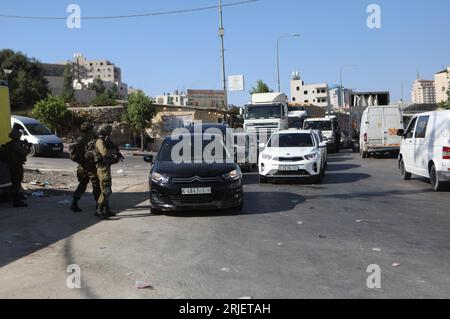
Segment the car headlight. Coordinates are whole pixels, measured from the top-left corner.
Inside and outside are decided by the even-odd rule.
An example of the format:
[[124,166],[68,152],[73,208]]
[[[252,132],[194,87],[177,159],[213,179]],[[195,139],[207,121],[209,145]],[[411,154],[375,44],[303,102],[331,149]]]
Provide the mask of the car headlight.
[[48,145],[46,142],[42,141],[41,141],[36,142],[40,145]]
[[154,172],[156,173],[152,173],[151,177],[153,182],[161,184],[165,184],[169,182],[169,178],[167,176]]
[[227,180],[231,180],[236,181],[242,178],[242,174],[240,170],[234,170],[222,176]]
[[314,154],[309,154],[304,157],[308,160],[313,160],[317,158],[318,157],[318,153],[312,153]]
[[272,158],[272,156],[268,154],[262,154],[262,159],[267,160],[271,160]]

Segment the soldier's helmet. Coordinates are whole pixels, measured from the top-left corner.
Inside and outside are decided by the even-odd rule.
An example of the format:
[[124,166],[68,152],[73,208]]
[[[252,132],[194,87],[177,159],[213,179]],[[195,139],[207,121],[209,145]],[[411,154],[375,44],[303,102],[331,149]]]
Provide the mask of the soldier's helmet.
[[98,130],[98,136],[105,137],[111,135],[112,131],[112,126],[110,125],[108,125],[104,124],[106,125],[101,125]]
[[15,140],[20,140],[20,139],[22,135],[22,134],[18,128],[17,127],[15,128],[10,132],[9,137],[10,139]]
[[82,124],[80,128],[81,130],[81,132],[86,133],[92,132],[94,127],[93,127],[92,123],[88,122],[86,122]]

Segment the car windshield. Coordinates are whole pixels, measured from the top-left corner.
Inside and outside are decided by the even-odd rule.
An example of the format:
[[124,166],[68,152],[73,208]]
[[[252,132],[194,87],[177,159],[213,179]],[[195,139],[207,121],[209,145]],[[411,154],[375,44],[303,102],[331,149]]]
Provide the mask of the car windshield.
[[[200,161],[205,162],[222,162],[228,160],[233,160],[222,141],[221,136],[213,136],[212,139],[206,138],[202,139],[198,142],[192,137],[183,137],[178,140],[167,139],[163,144],[159,153],[158,160],[164,162],[196,162]],[[215,140],[219,138],[219,143]],[[201,147],[197,147],[197,142]]]
[[328,131],[332,131],[333,129],[332,122],[330,121],[305,121],[304,125],[304,129],[307,130],[313,130]]
[[37,123],[38,124],[27,124],[25,125],[27,129],[31,135],[40,136],[44,136],[53,135],[53,134],[48,128],[41,124]]
[[245,119],[249,120],[250,119],[260,119],[281,118],[282,114],[282,109],[281,105],[262,105],[258,106],[247,106],[246,110],[245,111]]
[[293,148],[294,147],[313,147],[314,145],[312,135],[308,133],[304,133],[302,134],[277,134],[272,137],[269,142],[268,147]]

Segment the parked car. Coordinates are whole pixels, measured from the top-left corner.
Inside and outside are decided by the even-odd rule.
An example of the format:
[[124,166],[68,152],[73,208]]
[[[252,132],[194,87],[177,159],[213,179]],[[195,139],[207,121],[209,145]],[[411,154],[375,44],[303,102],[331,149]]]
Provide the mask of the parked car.
[[341,130],[341,135],[340,148],[343,149],[348,149],[352,148],[353,144],[352,137],[351,135],[348,131],[344,130],[342,132]]
[[328,149],[325,136],[324,136],[322,132],[318,130],[313,130],[312,132],[316,137],[316,141],[320,147],[322,160],[322,175],[324,174],[328,164],[327,162],[328,158]]
[[269,179],[300,178],[311,178],[315,183],[320,183],[323,175],[323,169],[321,147],[311,130],[302,130],[294,131],[281,131],[273,135],[259,157],[259,167],[260,183],[267,183]]
[[436,111],[434,112],[424,113],[413,117],[406,131],[402,130],[398,130],[398,135],[402,138],[399,157],[399,167],[404,180],[409,180],[413,174],[428,178],[430,179],[433,191],[440,191],[446,188],[450,179],[450,111]]
[[[158,154],[155,158],[151,156],[146,157],[144,161],[153,163],[149,177],[151,212],[155,214],[160,214],[166,211],[210,209],[221,209],[234,208],[241,211],[244,202],[242,176],[240,168],[233,160],[233,155],[229,153],[219,135],[210,136],[206,134],[181,135],[180,140],[174,140],[170,137],[165,139]],[[219,140],[218,144],[222,153],[220,160],[211,163],[203,155],[211,143],[210,139]],[[173,154],[180,154],[176,151],[181,142],[191,149],[190,154],[181,154],[181,158],[173,158]],[[199,140],[203,143],[198,147],[195,143]]]
[[31,144],[31,156],[37,156],[41,155],[46,156],[58,156],[62,154],[64,148],[62,139],[53,134],[49,129],[36,119],[19,116],[11,116],[11,125],[13,129],[18,128],[22,133],[21,140],[25,141]]
[[375,153],[399,153],[401,139],[397,135],[398,130],[404,128],[403,123],[403,118],[399,106],[371,106],[366,108],[362,116],[360,136],[360,152],[363,159]]
[[340,149],[341,134],[339,124],[337,118],[334,116],[327,116],[323,118],[309,118],[304,121],[304,130],[318,130],[322,131],[323,135],[325,136],[328,147],[329,152],[337,153]]

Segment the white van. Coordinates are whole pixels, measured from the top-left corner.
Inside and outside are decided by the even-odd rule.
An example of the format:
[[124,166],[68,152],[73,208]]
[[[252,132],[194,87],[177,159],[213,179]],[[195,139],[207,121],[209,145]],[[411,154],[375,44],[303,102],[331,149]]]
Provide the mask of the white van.
[[434,191],[439,191],[445,188],[445,183],[450,182],[450,111],[436,111],[417,115],[413,117],[406,131],[402,130],[398,132],[402,139],[399,157],[399,167],[404,180],[409,180],[412,174],[430,178],[431,184]]
[[397,134],[398,130],[403,129],[403,119],[400,107],[390,105],[392,106],[371,106],[365,109],[362,115],[360,137],[360,149],[361,155],[364,159],[374,153],[399,153],[401,138]]
[[46,155],[44,156],[60,156],[63,152],[63,143],[62,139],[53,134],[49,129],[37,120],[35,119],[19,116],[11,116],[11,127],[18,129],[22,132],[21,140],[32,144],[30,156]]

